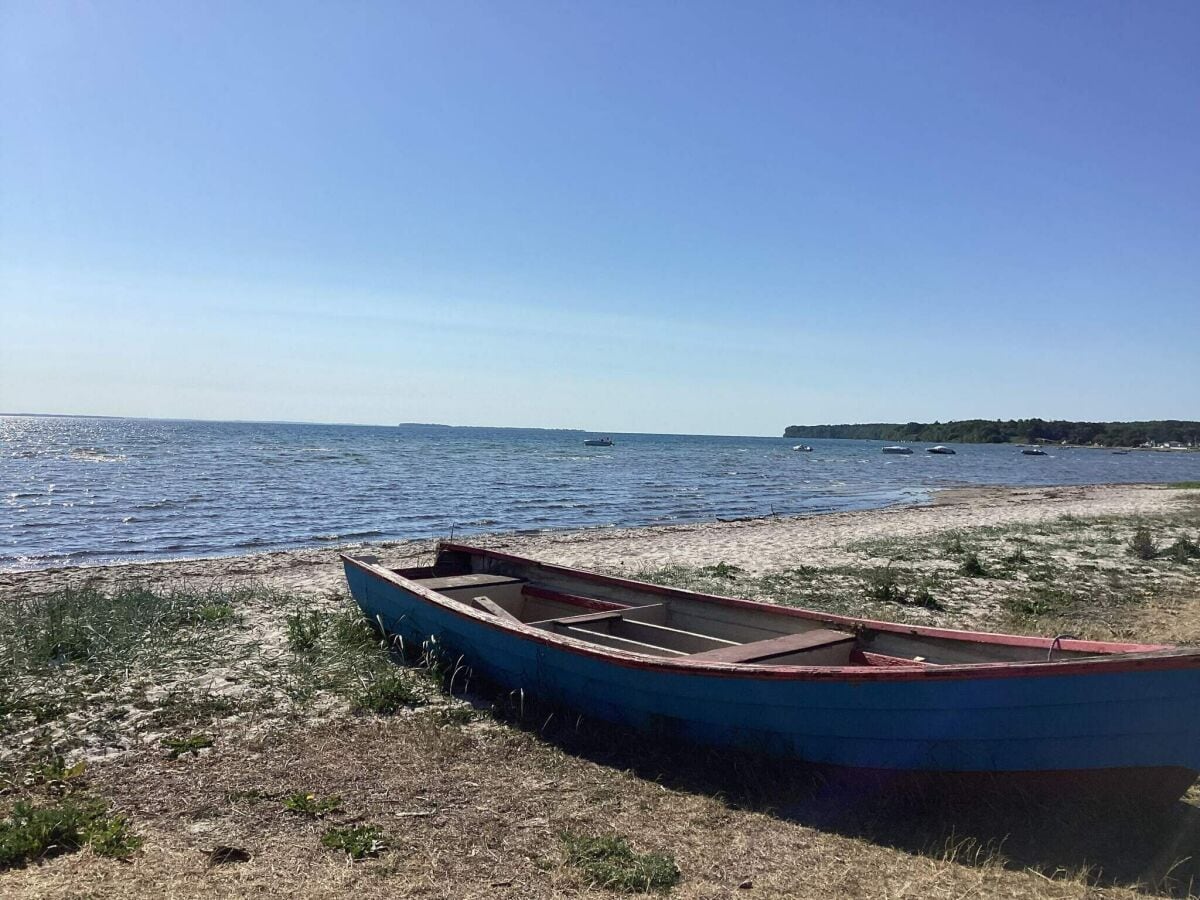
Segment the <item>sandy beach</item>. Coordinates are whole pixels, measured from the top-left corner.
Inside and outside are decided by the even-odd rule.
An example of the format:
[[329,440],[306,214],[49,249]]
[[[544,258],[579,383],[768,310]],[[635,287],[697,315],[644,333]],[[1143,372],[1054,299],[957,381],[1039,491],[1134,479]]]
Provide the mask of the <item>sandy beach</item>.
[[[1153,821],[1074,819],[1067,823],[936,804],[919,819],[862,808],[825,809],[818,798],[784,803],[776,775],[701,772],[543,722],[513,721],[432,671],[396,666],[367,635],[345,591],[338,552],[371,553],[398,567],[430,560],[434,542],[417,541],[215,558],[0,574],[0,638],[18,661],[0,675],[0,799],[45,805],[80,795],[110,811],[109,826],[131,837],[121,860],[106,858],[97,846],[0,872],[0,895],[18,897],[246,896],[252,892],[313,898],[347,894],[425,897],[611,897],[570,858],[568,835],[619,836],[641,853],[659,854],[681,873],[673,897],[998,897],[1185,896],[1200,873],[1200,799],[1195,788],[1175,810]],[[661,527],[489,535],[466,540],[546,560],[721,593],[885,618],[1008,631],[1200,643],[1200,490],[1149,485],[975,489],[943,490],[927,504],[846,513]],[[123,622],[103,618],[83,636],[137,631],[163,605],[181,616],[128,636],[118,653],[64,665],[59,637],[38,663],[23,642],[26,623],[67,596],[81,621],[112,598],[143,603]],[[359,827],[379,835],[377,848],[355,863],[323,841]],[[398,689],[399,705],[379,706],[379,683]],[[884,597],[872,588],[882,574],[895,586]],[[1130,552],[1142,533],[1154,552]]]

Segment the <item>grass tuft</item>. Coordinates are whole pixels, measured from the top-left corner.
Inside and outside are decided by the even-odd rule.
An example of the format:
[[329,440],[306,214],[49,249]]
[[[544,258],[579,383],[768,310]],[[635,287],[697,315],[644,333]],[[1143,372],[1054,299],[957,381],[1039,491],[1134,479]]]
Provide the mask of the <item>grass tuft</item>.
[[378,827],[371,825],[363,825],[355,827],[346,827],[332,828],[325,832],[321,839],[321,844],[329,849],[342,850],[355,860],[378,856],[387,846],[385,836]]
[[1200,559],[1200,546],[1185,536],[1181,536],[1172,544],[1163,550],[1162,555],[1175,562],[1186,563],[1193,559]]
[[197,610],[196,619],[197,624],[220,624],[233,619],[234,613],[232,605],[222,597],[218,602],[206,603]]
[[735,580],[738,575],[744,573],[744,569],[737,566],[726,563],[722,561],[712,565],[700,567],[698,571],[702,574],[710,577],[729,580]]
[[966,553],[960,566],[959,570],[962,575],[973,578],[988,577],[989,573],[977,554],[973,551]]
[[27,802],[17,802],[8,817],[0,822],[0,869],[23,865],[29,862],[90,846],[99,855],[126,858],[139,847],[142,841],[130,832],[127,820],[121,815],[107,815],[103,804],[98,800],[79,802],[66,800],[54,806],[36,807]]
[[214,741],[212,737],[205,733],[197,733],[184,738],[167,738],[162,741],[163,746],[169,751],[168,759],[176,759],[185,754],[199,755],[200,750],[213,746]]
[[297,792],[284,799],[283,804],[285,809],[315,818],[319,818],[337,809],[342,799],[335,795],[320,797],[311,793]]
[[370,620],[364,618],[360,611],[354,610],[333,615],[330,619],[328,632],[335,645],[347,650],[355,650],[359,651],[376,650],[381,647],[381,635]]
[[355,711],[387,715],[396,713],[401,709],[423,705],[427,700],[413,689],[406,671],[393,667],[376,673],[369,680],[352,698]]
[[1154,560],[1158,555],[1158,548],[1148,528],[1143,526],[1138,528],[1130,542],[1129,547],[1130,553],[1141,560]]
[[866,584],[867,594],[873,601],[899,603],[904,601],[904,595],[895,572],[889,566],[872,570],[868,573]]
[[309,652],[315,649],[324,630],[325,618],[320,612],[314,611],[298,612],[287,616],[286,625],[287,641],[290,650],[297,653]]
[[568,863],[586,876],[591,885],[627,893],[666,892],[680,881],[681,874],[672,856],[652,853],[640,854],[633,851],[626,839],[619,836],[590,836],[568,833],[561,835]]

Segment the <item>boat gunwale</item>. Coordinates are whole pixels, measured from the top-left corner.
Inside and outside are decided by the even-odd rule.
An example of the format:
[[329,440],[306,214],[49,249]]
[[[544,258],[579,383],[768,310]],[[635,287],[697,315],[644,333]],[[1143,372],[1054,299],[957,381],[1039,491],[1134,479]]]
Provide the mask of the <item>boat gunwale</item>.
[[[1021,677],[1112,674],[1134,671],[1200,669],[1200,650],[1167,646],[1076,641],[1060,641],[1062,649],[1071,649],[1070,644],[1137,649],[1130,651],[1110,649],[1111,656],[1039,661],[956,663],[933,666],[813,666],[728,663],[650,656],[611,648],[541,629],[522,622],[509,622],[463,604],[387,568],[343,553],[341,559],[371,576],[396,586],[454,615],[518,637],[624,667],[651,670],[666,674],[800,681],[862,681],[879,682],[983,679]],[[769,608],[770,612],[797,615],[804,618],[915,635],[963,640],[1049,648],[1054,639],[930,628],[816,613],[811,611],[660,586],[580,570],[462,544],[443,542],[437,548],[551,569],[591,581],[740,608]]]
[[500,551],[447,541],[438,544],[438,551],[446,550],[486,556],[503,561],[554,571],[589,582],[610,585],[642,592],[742,609],[766,610],[773,614],[903,635],[1049,650],[1057,644],[1057,649],[1068,651],[1094,651],[1105,654],[1127,654],[1182,649],[1172,645],[1085,640],[1074,638],[1054,638],[993,632],[981,632],[876,620],[721,595],[703,593],[687,589],[649,583],[536,560]]

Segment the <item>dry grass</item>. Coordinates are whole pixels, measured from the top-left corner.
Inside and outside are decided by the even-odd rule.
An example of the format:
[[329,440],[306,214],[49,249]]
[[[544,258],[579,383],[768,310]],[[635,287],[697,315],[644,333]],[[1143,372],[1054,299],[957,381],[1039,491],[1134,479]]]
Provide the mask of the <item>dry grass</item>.
[[[136,655],[122,677],[103,657],[54,663],[55,689],[45,665],[27,660],[9,670],[9,699],[20,699],[19,717],[0,724],[7,753],[0,816],[22,801],[45,807],[67,800],[99,801],[142,845],[124,862],[86,848],[0,873],[0,894],[6,897],[289,896],[507,897],[618,896],[582,864],[564,834],[588,847],[628,847],[629,859],[672,860],[681,874],[669,897],[1081,897],[1187,896],[1200,879],[1200,813],[1197,792],[1165,813],[1041,803],[1038,798],[918,793],[829,783],[819,772],[766,760],[663,745],[501,696],[450,697],[439,673],[418,668],[384,671],[395,664],[377,638],[346,616],[347,598],[250,591],[227,597],[228,614],[185,615],[154,642],[175,651]],[[716,560],[703,567],[653,570],[654,578],[695,587],[894,618],[1154,639],[1200,641],[1200,560],[1138,559],[1127,550],[1138,527],[1146,527],[1159,547],[1200,536],[1200,519],[1192,507],[1162,517],[1067,519],[1026,526],[958,531],[849,547],[838,566],[786,566],[752,574]],[[328,845],[330,832],[380,842],[359,861]],[[389,678],[399,687],[375,712],[360,700]],[[17,619],[0,617],[0,645],[23,646]],[[46,743],[71,751],[65,761],[46,751]],[[72,771],[75,758],[110,756]],[[925,591],[937,603],[905,602]],[[871,580],[887,569],[890,588]]]
[[[1102,841],[1094,834],[1072,852],[1037,845],[1113,825],[1094,818],[1081,827],[1073,811],[1043,812],[1048,821],[1030,822],[1027,809],[971,810],[929,801],[889,811],[870,798],[824,794],[809,780],[753,769],[712,781],[725,759],[697,765],[651,753],[636,770],[620,767],[633,761],[625,748],[586,742],[590,754],[566,742],[490,721],[445,727],[424,710],[403,717],[351,719],[175,762],[139,753],[96,769],[89,788],[112,798],[135,824],[146,845],[128,864],[117,864],[84,852],[0,876],[5,895],[66,896],[83,883],[105,896],[237,896],[259,891],[311,898],[352,892],[417,897],[609,895],[569,861],[560,834],[626,836],[637,853],[671,855],[683,875],[673,897],[731,896],[748,879],[755,896],[894,897],[1027,896],[1050,897],[1131,896],[1127,889],[1088,884],[1118,842],[1132,839],[1137,847],[1121,847],[1121,860],[1144,868],[1145,877],[1160,880],[1172,861],[1197,846],[1196,816],[1181,811],[1155,823],[1137,822]],[[377,857],[350,864],[344,852],[324,848],[322,838],[332,828],[352,829],[370,825],[388,839]],[[280,800],[299,782],[340,797],[339,811],[319,822],[289,812]],[[247,850],[249,862],[211,866],[209,856],[216,846]],[[673,761],[675,773],[663,782],[649,776]]]

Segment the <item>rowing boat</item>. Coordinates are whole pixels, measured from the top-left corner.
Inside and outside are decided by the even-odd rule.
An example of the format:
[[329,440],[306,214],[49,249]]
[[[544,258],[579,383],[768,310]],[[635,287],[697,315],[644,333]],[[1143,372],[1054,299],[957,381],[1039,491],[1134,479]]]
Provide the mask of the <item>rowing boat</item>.
[[372,557],[342,556],[350,590],[365,615],[410,646],[424,646],[497,684],[598,719],[683,741],[766,753],[844,769],[889,773],[945,773],[1037,776],[1037,785],[1135,786],[1139,794],[1175,800],[1194,781],[1200,766],[1200,649],[971,632],[876,621],[699,593],[607,576],[462,544],[442,543],[432,567],[388,568]]

